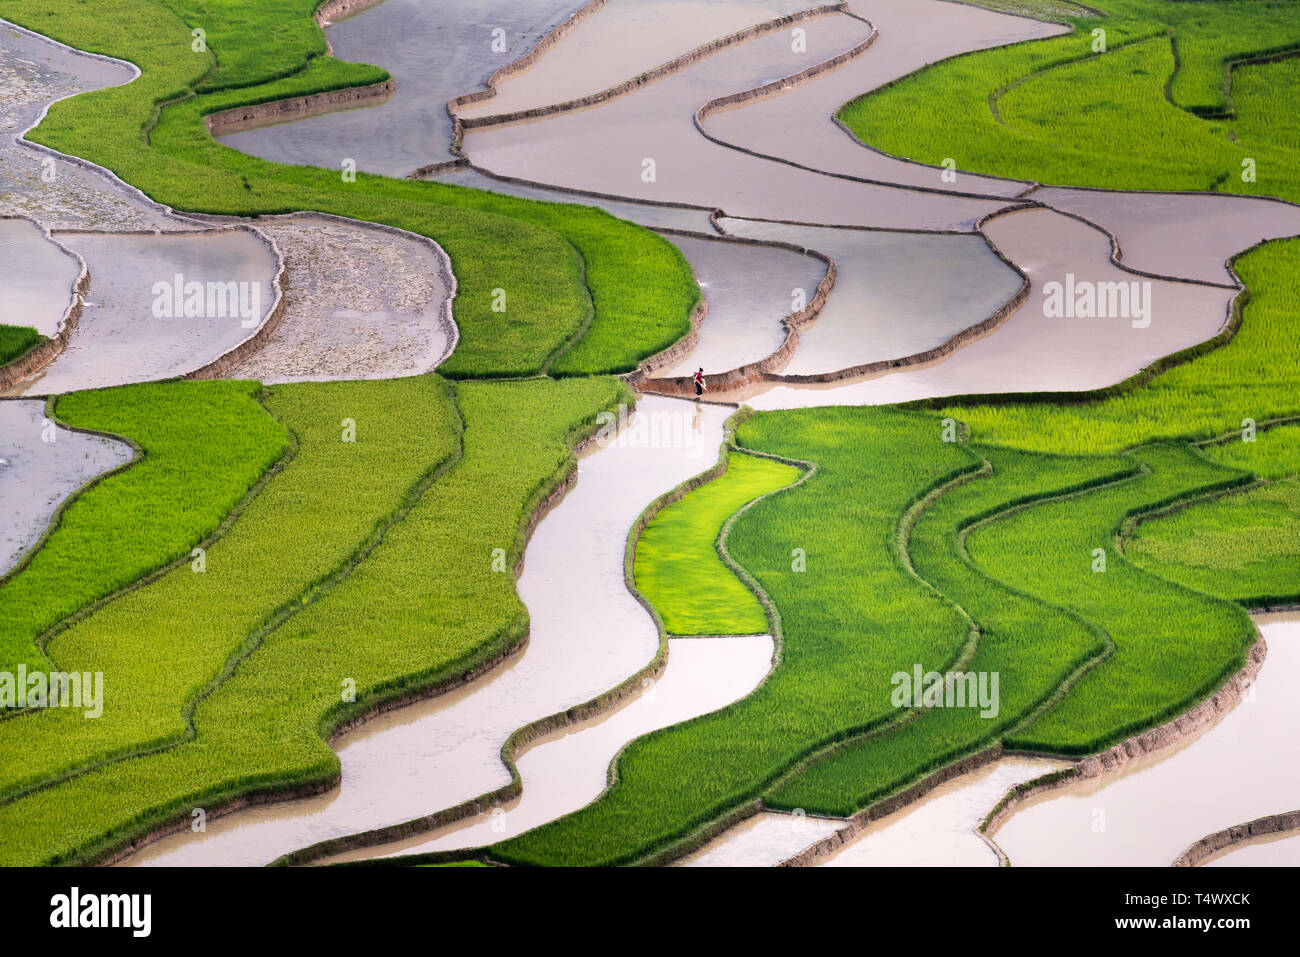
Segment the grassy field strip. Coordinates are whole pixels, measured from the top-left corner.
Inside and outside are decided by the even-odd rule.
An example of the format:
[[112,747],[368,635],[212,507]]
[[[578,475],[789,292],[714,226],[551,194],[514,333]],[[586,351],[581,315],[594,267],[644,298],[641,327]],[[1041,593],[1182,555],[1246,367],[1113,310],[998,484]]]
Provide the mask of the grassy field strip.
[[[637,591],[633,579],[634,554],[642,529],[663,507],[726,471],[733,421],[725,407],[643,395],[626,431],[582,459],[581,479],[534,532],[517,591],[533,616],[529,645],[515,662],[476,683],[472,692],[445,704],[429,703],[400,724],[360,740],[339,742],[344,779],[341,791],[322,812],[303,811],[258,817],[198,845],[174,840],[143,858],[149,864],[204,863],[264,863],[267,852],[284,851],[277,864],[318,863],[341,856],[351,859],[398,852],[472,825],[468,820],[496,806],[516,808],[525,787],[520,755],[532,755],[540,740],[570,735],[589,722],[600,728],[592,742],[632,721],[653,723],[665,703],[646,692],[663,677],[670,645],[656,611]],[[410,754],[410,797],[383,797],[384,809],[377,813],[372,769],[405,759]],[[677,416],[695,438],[683,445],[636,441],[647,422],[668,423]],[[774,639],[765,635],[726,643],[751,662],[755,647],[765,646],[763,674],[771,668]],[[701,692],[687,714],[700,714],[722,704],[705,705],[724,685]],[[696,472],[714,443],[722,443],[716,463],[703,472]],[[433,738],[444,743],[436,755],[425,755],[423,741]],[[612,709],[626,717],[605,723]],[[582,607],[581,620],[575,625],[573,608]]]
[[1025,500],[1060,494],[1060,490],[1131,475],[1132,463],[1110,458],[1054,458],[1000,449],[974,448],[988,466],[967,481],[953,486],[921,514],[911,537],[910,554],[919,574],[973,617],[980,631],[976,651],[963,670],[971,672],[997,672],[1000,676],[1000,706],[997,715],[982,718],[978,710],[938,708],[923,711],[917,719],[883,733],[852,741],[815,761],[771,791],[764,799],[766,806],[846,817],[919,780],[925,775],[998,740],[1013,748],[1014,730],[1051,704],[1081,670],[1092,666],[1110,647],[1106,635],[1063,609],[1008,588],[974,567],[964,549],[965,530],[975,521]]
[[[267,391],[267,406],[296,438],[296,455],[244,510],[226,534],[207,548],[201,575],[188,563],[109,604],[51,640],[46,652],[63,669],[104,673],[104,714],[88,721],[78,709],[46,709],[0,725],[0,799],[6,800],[117,757],[174,744],[191,733],[188,714],[195,701],[221,681],[270,631],[349,573],[382,533],[409,507],[411,494],[456,451],[457,421],[445,382],[432,376],[398,380],[284,385]],[[355,441],[344,441],[348,421],[355,423]]]
[[[971,467],[970,456],[939,439],[937,419],[894,412],[841,408],[759,416],[738,427],[739,447],[789,459],[812,457],[817,471],[796,486],[756,502],[735,520],[725,541],[727,550],[779,608],[780,664],[754,694],[722,710],[634,741],[617,759],[615,786],[582,811],[493,847],[492,856],[511,863],[622,863],[644,858],[648,851],[688,839],[696,843],[705,839],[739,807],[754,803],[767,784],[801,759],[835,741],[897,717],[889,702],[889,673],[920,658],[941,666],[961,653],[970,630],[959,613],[908,572],[898,552],[899,523],[918,498],[915,487],[940,485]],[[882,448],[906,466],[897,473],[863,477],[872,464],[861,455],[863,448]],[[846,576],[860,583],[847,596],[837,589]],[[910,634],[899,635],[898,621],[908,621]],[[662,788],[663,780],[680,782],[679,788]],[[807,565],[793,561],[801,548]],[[846,526],[858,533],[845,539]]]
[[1125,554],[1138,566],[1187,587],[1231,601],[1248,608],[1284,607],[1300,601],[1300,481],[1294,478],[1215,496],[1139,525],[1133,536],[1125,541]]
[[50,667],[39,650],[69,618],[103,603],[127,587],[177,562],[188,568],[192,548],[208,541],[288,447],[288,434],[255,400],[259,385],[247,382],[197,382],[136,385],[64,396],[54,400],[50,419],[71,428],[90,430],[129,442],[138,450],[134,464],[106,475],[66,504],[40,546],[0,580],[0,670],[13,671],[22,663],[32,670]]
[[[459,284],[455,316],[462,335],[457,353],[439,370],[452,377],[512,376],[536,373],[548,363],[557,376],[632,371],[640,359],[659,351],[690,331],[688,316],[700,297],[683,256],[664,238],[593,208],[533,202],[435,183],[391,180],[358,172],[355,182],[342,182],[339,171],[277,165],[223,147],[210,137],[202,115],[235,106],[376,81],[384,72],[317,56],[324,41],[305,3],[291,2],[226,20],[209,44],[223,64],[222,43],[249,69],[240,82],[258,85],[225,90],[231,75],[211,74],[212,57],[190,52],[190,28],[157,0],[113,0],[92,10],[67,0],[36,10],[11,0],[2,0],[0,14],[76,48],[130,59],[145,72],[133,83],[57,102],[30,139],[107,167],[161,203],[192,211],[244,216],[311,209],[396,226],[436,239],[450,255]],[[585,335],[566,349],[591,308],[595,314]],[[214,91],[195,98],[189,91],[216,76]],[[300,11],[301,23],[281,28],[274,19]],[[189,18],[209,19],[178,5]]]
[[1204,457],[1221,465],[1252,471],[1258,481],[1238,489],[1212,492],[1130,520],[1121,531],[1120,543],[1129,559],[1142,568],[1190,588],[1254,609],[1300,605],[1300,478],[1295,474],[1300,465],[1300,427],[1293,419],[1261,425],[1252,442],[1243,442],[1240,431],[1199,445]]
[[[185,819],[196,805],[212,810],[248,792],[284,793],[336,780],[339,760],[325,741],[332,729],[384,702],[458,678],[514,647],[527,631],[527,613],[515,594],[512,574],[492,571],[492,548],[504,548],[511,568],[522,553],[525,521],[575,464],[571,443],[592,429],[596,413],[627,397],[613,379],[457,385],[456,400],[465,422],[464,453],[457,467],[434,483],[346,580],[266,636],[256,653],[198,705],[194,718],[197,737],[173,749],[105,766],[0,807],[0,861],[60,863],[92,858],[170,820]],[[355,681],[356,701],[348,702],[340,692],[347,680]]]
[[[893,155],[908,156],[937,166],[944,157],[957,157],[957,167],[975,172],[1067,185],[1122,189],[1217,190],[1300,200],[1292,139],[1274,136],[1271,119],[1294,95],[1292,64],[1238,65],[1300,49],[1300,28],[1290,2],[1231,0],[1211,4],[1147,0],[1100,0],[1106,16],[1088,19],[1070,18],[1077,30],[1068,36],[1008,46],[944,61],[846,104],[839,115],[860,139]],[[1255,182],[1240,177],[1245,158],[1254,158],[1263,171]],[[1106,52],[1095,52],[1093,30],[1105,30]],[[941,118],[955,115],[968,119],[957,132]],[[1131,145],[1120,153],[1106,146],[1119,140]]]
[[0,325],[0,366],[4,366],[10,362],[21,358],[46,339],[34,327],[26,327],[6,325]]
[[[975,565],[1018,588],[1059,604],[1103,628],[1116,642],[1116,653],[1085,676],[1066,698],[1019,737],[1021,748],[1065,754],[1087,754],[1188,709],[1239,668],[1257,632],[1241,608],[1178,586],[1129,564],[1116,546],[1116,534],[1129,516],[1218,487],[1229,487],[1249,479],[1244,473],[1209,464],[1189,446],[1165,445],[1137,449],[1130,455],[1151,471],[1134,480],[1018,510],[981,527],[967,539]],[[1106,551],[1104,571],[1094,571],[1098,548]],[[1020,561],[1007,563],[1007,554],[1020,555]]]
[[[999,101],[1007,94],[1026,83],[1051,72],[1085,63],[1106,54],[1100,53],[1078,53],[1089,48],[1075,40],[1070,46],[1071,52],[1077,54],[1046,65],[1004,83],[988,94],[987,101],[988,110],[995,122],[1005,127],[1006,122],[999,108]],[[1108,42],[1107,53],[1113,53],[1131,46],[1160,38],[1168,40],[1168,34],[1161,24],[1147,22],[1112,24]]]
[[1292,478],[1300,471],[1300,417],[1289,417],[1258,423],[1246,442],[1244,430],[1236,429],[1216,439],[1200,443],[1199,447],[1203,455],[1209,460],[1228,467],[1250,471],[1260,479],[1265,481]]
[[638,590],[654,605],[669,636],[763,634],[769,628],[766,613],[754,594],[726,567],[717,548],[722,524],[745,503],[791,483],[801,474],[798,469],[780,462],[732,452],[723,476],[694,491],[690,497],[663,508],[645,529],[637,545],[634,574]]

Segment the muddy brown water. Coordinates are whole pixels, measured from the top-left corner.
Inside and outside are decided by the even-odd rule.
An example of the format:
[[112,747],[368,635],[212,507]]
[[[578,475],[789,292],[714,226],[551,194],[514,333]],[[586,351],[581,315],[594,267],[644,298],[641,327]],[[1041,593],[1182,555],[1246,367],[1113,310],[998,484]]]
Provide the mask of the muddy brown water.
[[529,70],[509,76],[497,86],[497,97],[458,109],[461,117],[476,117],[512,112],[565,102],[601,92],[659,66],[712,41],[791,13],[820,5],[819,0],[728,0],[724,3],[695,0],[612,0],[581,22]]
[[852,0],[849,11],[869,21],[877,30],[877,38],[867,50],[834,71],[776,97],[749,103],[712,114],[703,124],[710,133],[733,145],[829,172],[927,188],[1012,197],[1030,184],[965,174],[963,158],[944,155],[913,157],[934,167],[951,158],[955,174],[945,178],[941,168],[927,168],[868,149],[830,120],[842,106],[875,88],[933,62],[963,52],[1069,32],[1067,27],[993,12],[971,5],[931,0]]
[[[836,851],[813,862],[820,866],[851,867],[896,867],[997,866],[997,854],[975,833],[975,828],[1010,787],[1066,766],[1066,762],[1009,756],[941,784],[911,804],[866,826]],[[731,829],[678,863],[694,866],[774,866],[790,859],[847,825],[846,820],[784,813],[761,812]]]
[[674,862],[676,866],[701,867],[747,867],[774,866],[803,850],[807,846],[831,835],[846,823],[839,819],[763,811],[748,818],[694,852]]
[[40,227],[24,219],[0,220],[0,325],[28,326],[47,337],[55,336],[72,301],[74,284],[78,281],[81,267],[76,258],[46,237]]
[[[581,460],[577,484],[539,524],[527,548],[518,590],[531,615],[531,636],[525,650],[468,687],[384,715],[341,738],[337,747],[343,767],[341,788],[320,797],[247,809],[208,821],[206,833],[181,832],[148,846],[125,863],[178,864],[264,864],[280,855],[318,841],[426,815],[504,786],[510,780],[499,753],[506,738],[523,725],[599,696],[646,666],[655,656],[659,641],[653,621],[624,585],[623,559],[628,531],[648,502],[715,463],[728,408],[647,396],[639,402],[637,415],[614,442],[593,446]],[[717,708],[718,691],[705,684],[687,682],[702,694],[698,708]],[[718,645],[744,654],[751,645]]]
[[131,460],[134,451],[124,442],[86,433],[76,432],[56,426],[47,418],[44,401],[28,400],[0,400],[0,577],[12,569],[41,537],[60,504],[94,478]]
[[1220,194],[1129,192],[1044,188],[1034,191],[1030,197],[1062,211],[1080,215],[1118,236],[1122,263],[1132,269],[1169,276],[1220,283],[1235,282],[1226,265],[1229,258],[1265,239],[1300,235],[1300,206],[1273,200]]
[[715,231],[710,221],[710,209],[665,206],[648,203],[627,202],[513,182],[491,177],[470,166],[451,170],[429,178],[435,181],[485,190],[523,198],[591,206],[603,209],[617,217],[655,229],[672,229],[714,235]]
[[1011,787],[1069,766],[1065,761],[1008,756],[941,785],[914,803],[867,826],[861,833],[819,864],[834,867],[982,867],[999,865],[997,855],[974,830]]
[[1206,861],[1202,866],[1213,867],[1300,867],[1300,836],[1293,832],[1258,840],[1254,842],[1234,846]]
[[699,329],[699,340],[695,349],[679,363],[655,371],[654,376],[684,376],[703,366],[705,373],[723,372],[768,357],[780,347],[787,336],[780,320],[811,299],[827,270],[823,261],[784,249],[678,236],[669,236],[692,265],[710,309]]
[[658,680],[647,680],[639,693],[617,710],[563,730],[531,746],[516,762],[524,787],[519,799],[430,835],[331,857],[325,863],[482,846],[500,841],[573,812],[595,800],[607,786],[609,766],[624,744],[644,734],[718,709],[751,693],[770,671],[775,648],[770,636],[748,636],[670,639],[667,666]]
[[218,138],[226,145],[276,162],[339,169],[346,158],[354,161],[358,170],[401,178],[426,165],[451,160],[452,123],[445,106],[454,97],[484,88],[491,73],[521,57],[543,36],[582,5],[585,0],[477,0],[473,3],[448,3],[441,0],[388,0],[325,28],[336,58],[383,67],[396,79],[396,92],[381,104],[334,112],[232,133]]
[[781,373],[796,375],[823,374],[873,362],[903,358],[939,346],[963,330],[984,321],[1012,298],[1022,286],[1022,278],[1000,260],[979,235],[923,234],[806,227],[725,218],[719,224],[727,234],[756,239],[777,240],[820,251],[834,259],[838,270],[835,287],[815,324],[800,329],[798,350]]
[[806,34],[806,48],[796,49],[787,30],[731,46],[626,96],[595,107],[531,122],[466,131],[465,151],[476,166],[491,172],[547,184],[663,203],[675,202],[723,208],[729,215],[820,223],[925,228],[970,228],[979,217],[1006,205],[1002,200],[976,200],[852,182],[744,154],[706,140],[693,125],[694,111],[712,98],[758,87],[834,57],[864,41],[870,30],[862,21],[836,13],[800,23]]
[[[984,233],[1031,278],[1028,300],[995,330],[962,346],[941,361],[840,385],[759,387],[737,397],[760,409],[829,405],[884,404],[938,396],[1006,392],[1069,391],[1097,389],[1122,381],[1161,357],[1209,339],[1224,326],[1235,290],[1196,284],[1152,280],[1123,271],[1110,263],[1108,237],[1088,225],[1046,208],[1005,213],[986,224]],[[1045,312],[1048,283],[1066,284],[1068,274],[1075,276],[1075,290],[1084,290],[1084,283],[1139,283],[1139,290],[1149,287],[1150,325],[1136,328],[1144,319],[1117,317],[1049,317]],[[854,264],[840,263],[840,279],[830,301],[832,306],[848,272],[852,283]],[[826,318],[802,338],[811,340]]]
[[1300,788],[1300,741],[1294,733],[1300,718],[1300,698],[1292,692],[1300,672],[1300,612],[1256,616],[1269,650],[1251,693],[1210,727],[1176,745],[1130,761],[1117,771],[1041,794],[1019,806],[992,836],[1016,866],[1167,866],[1191,844],[1207,834],[1260,817],[1295,809]]
[[[92,280],[80,321],[66,348],[40,376],[23,384],[26,394],[43,395],[167,378],[186,374],[216,359],[251,336],[265,319],[273,301],[275,264],[271,250],[251,233],[241,230],[219,232],[146,235],[59,233],[58,240],[84,257]],[[207,283],[243,283],[250,316],[159,317],[155,308],[159,300],[158,284],[174,289],[179,275],[183,291],[192,282],[203,284],[203,311],[207,311]],[[166,296],[174,307],[175,295]]]

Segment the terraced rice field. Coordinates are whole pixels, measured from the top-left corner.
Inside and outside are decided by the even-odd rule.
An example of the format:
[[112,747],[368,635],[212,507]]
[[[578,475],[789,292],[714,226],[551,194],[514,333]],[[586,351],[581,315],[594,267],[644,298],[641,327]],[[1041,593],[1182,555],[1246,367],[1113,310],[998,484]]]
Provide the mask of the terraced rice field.
[[1267,613],[1300,606],[1300,9],[1294,0],[856,0],[823,6],[787,0],[529,0],[513,3],[0,0],[0,657],[0,864],[45,865],[869,866],[1266,864],[1288,859],[1297,820],[1289,684],[1300,678],[1294,620]]

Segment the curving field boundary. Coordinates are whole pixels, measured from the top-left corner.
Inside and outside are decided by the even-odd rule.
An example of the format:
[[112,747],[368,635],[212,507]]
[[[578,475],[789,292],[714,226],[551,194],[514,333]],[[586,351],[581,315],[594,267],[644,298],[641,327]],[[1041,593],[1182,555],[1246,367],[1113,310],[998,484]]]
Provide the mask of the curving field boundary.
[[[515,759],[532,743],[559,730],[609,712],[641,691],[645,681],[659,678],[667,664],[668,636],[659,613],[635,586],[633,572],[636,548],[643,530],[663,508],[683,498],[689,492],[721,476],[728,468],[728,455],[734,441],[734,426],[740,421],[738,413],[727,420],[719,458],[709,469],[683,482],[656,498],[643,510],[628,532],[624,558],[624,584],[653,620],[659,636],[659,647],[650,662],[612,689],[567,710],[543,717],[520,728],[510,735],[501,748],[501,759],[511,776],[508,784],[462,803],[407,822],[330,839],[282,856],[273,863],[280,865],[307,865],[342,852],[385,844],[429,832],[488,811],[521,795],[523,784]],[[417,860],[456,860],[486,856],[486,847],[403,857],[402,862]],[[556,501],[576,480],[575,473],[555,496]],[[596,440],[589,438],[577,448],[584,449]],[[539,513],[533,526],[544,516]]]
[[[847,11],[847,0],[803,10],[766,21],[714,40],[636,76],[599,92],[549,105],[478,117],[461,118],[453,112],[458,142],[463,142],[463,131],[539,119],[597,106],[631,93],[657,80],[684,69],[730,46],[778,31],[791,24]],[[450,109],[468,104],[463,97],[448,104]],[[866,43],[854,48],[853,55],[869,46],[875,32]]]
[[1207,727],[1240,702],[1252,685],[1267,654],[1267,644],[1256,627],[1257,638],[1248,651],[1246,665],[1230,676],[1216,692],[1196,706],[1167,722],[1128,738],[1105,750],[1080,760],[1073,766],[1013,787],[994,807],[976,829],[998,856],[1002,866],[1010,866],[1010,860],[994,839],[997,828],[1023,803],[1034,796],[1065,786],[1077,780],[1090,780],[1121,768],[1135,758],[1169,747]]
[[1300,830],[1300,809],[1259,818],[1212,833],[1193,843],[1171,863],[1176,867],[1195,867],[1222,851],[1261,836],[1283,834]]

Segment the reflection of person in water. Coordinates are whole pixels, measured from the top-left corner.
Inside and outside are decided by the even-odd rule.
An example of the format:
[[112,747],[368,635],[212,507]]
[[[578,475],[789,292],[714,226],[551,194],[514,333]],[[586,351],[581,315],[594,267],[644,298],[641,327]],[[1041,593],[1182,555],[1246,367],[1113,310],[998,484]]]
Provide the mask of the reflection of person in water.
[[706,390],[702,366],[694,373],[693,378],[697,397],[701,396]]

